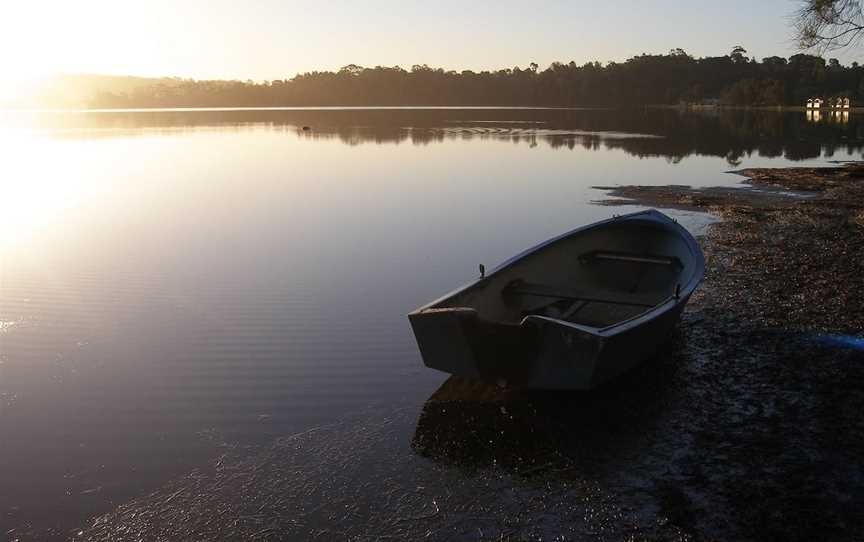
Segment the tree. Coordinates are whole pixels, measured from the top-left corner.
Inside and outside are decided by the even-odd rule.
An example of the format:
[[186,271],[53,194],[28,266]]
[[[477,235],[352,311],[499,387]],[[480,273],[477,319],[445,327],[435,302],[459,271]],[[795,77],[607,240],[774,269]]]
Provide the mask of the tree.
[[340,68],[339,73],[352,76],[356,76],[363,72],[364,68],[355,64],[350,64]]
[[794,19],[795,37],[802,49],[816,49],[822,52],[843,48],[857,43],[861,38],[864,31],[864,14],[860,0],[803,0],[802,5],[797,12]]
[[788,63],[786,58],[776,56],[769,57],[763,58],[762,62],[764,66],[770,69],[775,70],[780,70],[786,67]]
[[733,62],[740,63],[747,62],[746,51],[741,45],[735,45],[729,55]]

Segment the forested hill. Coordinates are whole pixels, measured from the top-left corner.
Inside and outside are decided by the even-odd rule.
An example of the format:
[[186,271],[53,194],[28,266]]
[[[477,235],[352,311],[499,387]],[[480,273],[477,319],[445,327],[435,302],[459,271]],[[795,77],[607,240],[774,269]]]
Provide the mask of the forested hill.
[[615,106],[712,102],[716,100],[729,105],[801,105],[811,96],[849,96],[855,105],[864,103],[864,69],[855,63],[845,67],[834,59],[828,60],[812,55],[798,54],[789,58],[769,57],[759,61],[747,57],[745,49],[737,47],[727,56],[694,58],[679,48],[663,55],[644,54],[620,63],[555,63],[541,71],[535,63],[528,67],[477,72],[467,70],[459,72],[416,65],[411,68],[346,66],[336,72],[303,73],[292,78],[261,83],[234,81],[204,81],[181,79],[141,80],[138,86],[121,90],[95,85],[88,99],[73,103],[40,103],[44,106],[59,105],[112,108],[263,106]]

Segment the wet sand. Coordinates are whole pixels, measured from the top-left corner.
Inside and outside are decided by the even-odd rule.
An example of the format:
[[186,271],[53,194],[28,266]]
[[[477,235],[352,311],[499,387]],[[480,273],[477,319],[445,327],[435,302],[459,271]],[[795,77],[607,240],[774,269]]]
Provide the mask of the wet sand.
[[225,445],[222,457],[207,469],[199,470],[87,524],[74,538],[98,540],[217,539],[410,540],[859,540],[864,526],[864,344],[860,343],[864,322],[864,167],[854,164],[839,168],[746,170],[752,190],[623,187],[612,190],[610,205],[636,201],[644,205],[706,210],[723,218],[703,238],[708,266],[706,280],[689,305],[678,330],[659,356],[599,391],[581,394],[504,392],[452,377],[419,408],[371,411],[252,450]]

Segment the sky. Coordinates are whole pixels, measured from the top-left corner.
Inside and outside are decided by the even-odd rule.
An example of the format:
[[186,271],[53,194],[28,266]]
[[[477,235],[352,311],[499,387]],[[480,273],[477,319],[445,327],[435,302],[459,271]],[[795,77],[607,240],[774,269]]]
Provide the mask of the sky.
[[[756,58],[774,55],[787,56],[798,52],[791,38],[790,17],[799,3],[795,0],[723,1],[624,0],[605,2],[593,0],[550,1],[545,3],[498,1],[365,1],[300,2],[291,0],[136,0],[0,0],[0,87],[10,88],[35,77],[58,73],[88,73],[226,79],[273,80],[312,70],[333,70],[351,63],[363,66],[424,64],[449,69],[488,69],[528,65],[536,61],[542,69],[554,61],[622,61],[641,52],[664,53],[677,46],[696,56],[727,54],[734,45],[742,45]],[[861,50],[835,55],[846,63],[859,58]]]

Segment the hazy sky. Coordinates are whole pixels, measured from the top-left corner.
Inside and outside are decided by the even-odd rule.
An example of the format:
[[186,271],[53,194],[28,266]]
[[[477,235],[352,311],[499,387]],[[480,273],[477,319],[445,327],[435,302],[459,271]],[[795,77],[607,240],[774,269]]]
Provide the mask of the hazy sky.
[[[74,1],[0,0],[0,83],[10,84],[21,77],[59,72],[181,76],[199,78],[273,79],[290,77],[299,72],[317,69],[335,69],[352,62],[364,66],[425,64],[456,69],[476,69],[523,66],[535,60],[543,68],[553,61],[623,60],[641,52],[665,52],[677,46],[697,56],[726,54],[734,44],[742,44],[752,56],[789,55],[797,52],[790,38],[789,17],[799,3],[794,0],[724,1],[549,1],[541,6],[532,2],[438,1],[297,2],[288,0],[145,0],[80,0]],[[858,58],[861,50],[838,56],[846,62]]]

